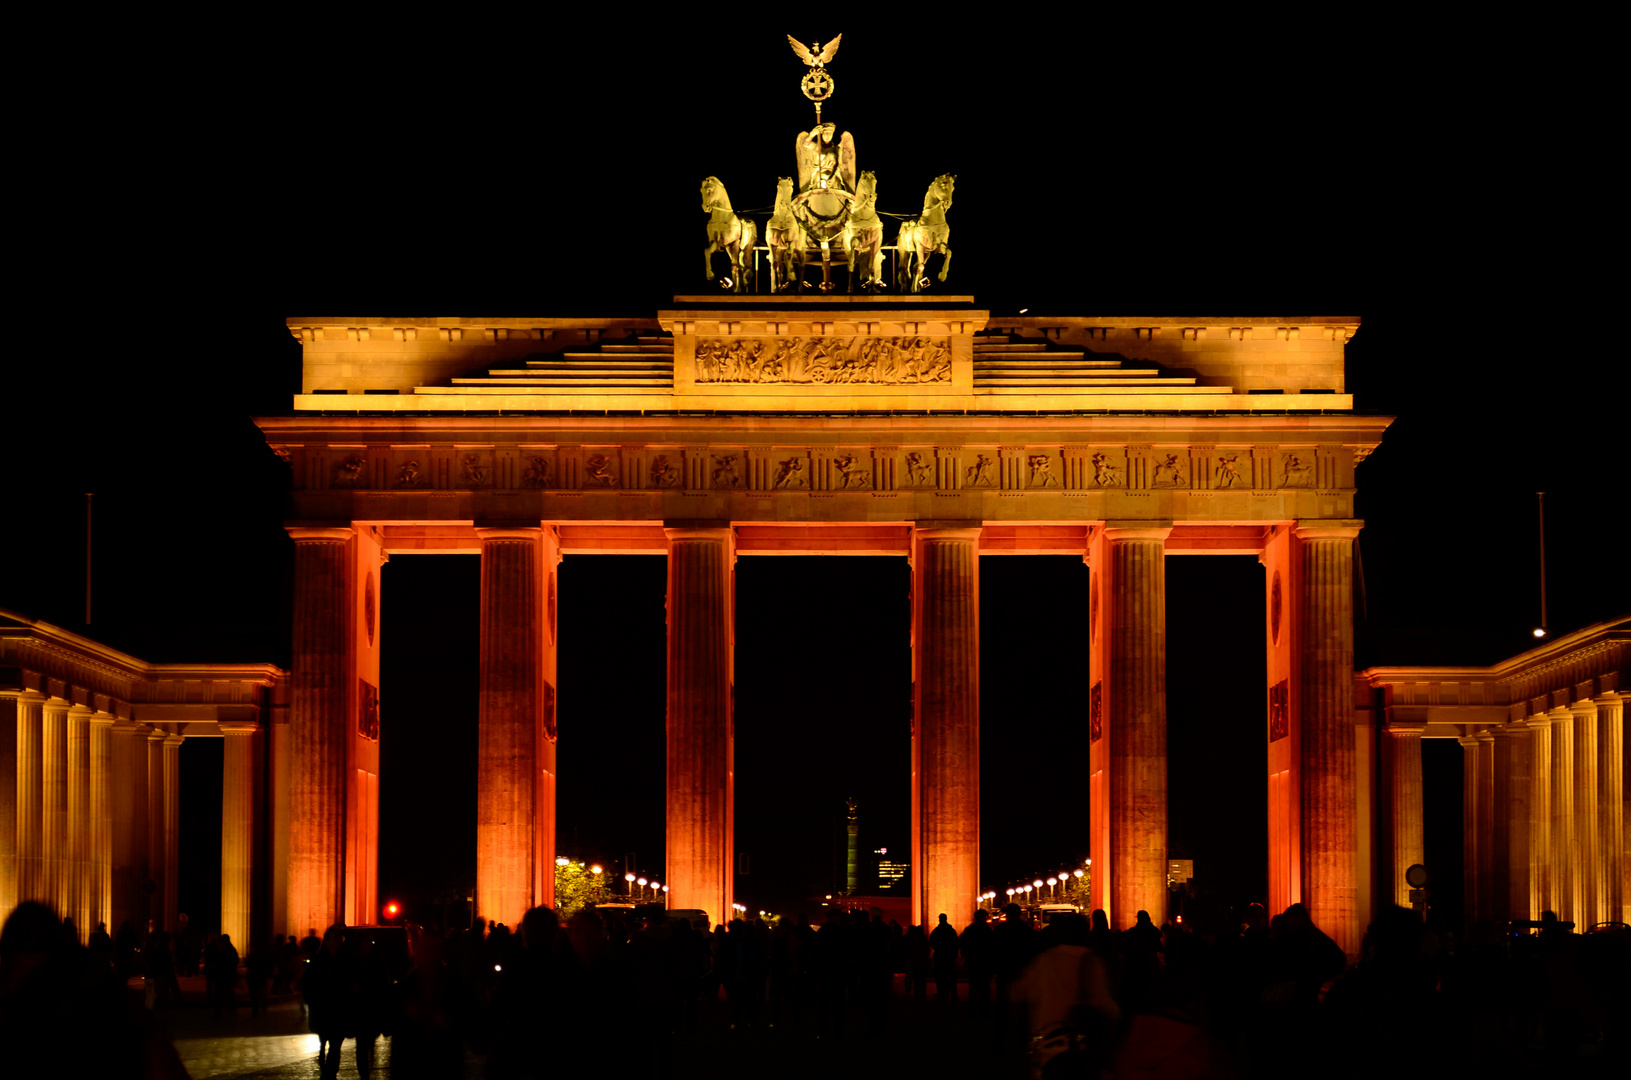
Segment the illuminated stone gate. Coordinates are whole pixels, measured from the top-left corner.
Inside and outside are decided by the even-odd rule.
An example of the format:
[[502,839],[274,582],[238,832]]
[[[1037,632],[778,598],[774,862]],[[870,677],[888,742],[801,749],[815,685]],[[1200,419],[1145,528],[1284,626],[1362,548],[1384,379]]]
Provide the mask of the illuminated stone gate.
[[1307,902],[1316,921],[1353,952],[1369,897],[1362,894],[1360,745],[1354,709],[1351,592],[1354,466],[1377,445],[1388,419],[1353,414],[1342,355],[1358,319],[993,318],[968,298],[683,296],[653,319],[290,318],[304,355],[303,386],[290,415],[258,420],[272,448],[291,465],[296,553],[287,908],[291,926],[374,918],[378,775],[379,567],[390,554],[468,552],[482,555],[478,912],[508,922],[552,897],[556,759],[556,566],[564,554],[664,553],[668,558],[668,880],[672,905],[724,916],[732,902],[734,562],[738,556],[811,553],[907,556],[912,565],[913,897],[921,918],[966,917],[979,893],[978,556],[1076,553],[1091,566],[1089,689],[1080,707],[1090,738],[1094,902],[1124,926],[1140,908],[1160,920],[1166,909],[1165,555],[1255,553],[1265,565],[1265,779],[1270,797],[1271,903]]

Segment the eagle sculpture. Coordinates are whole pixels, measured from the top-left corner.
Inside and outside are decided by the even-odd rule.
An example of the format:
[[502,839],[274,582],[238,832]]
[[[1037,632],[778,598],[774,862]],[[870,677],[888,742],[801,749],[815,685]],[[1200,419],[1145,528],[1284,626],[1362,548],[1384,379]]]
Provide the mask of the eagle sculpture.
[[788,40],[795,53],[809,66],[819,68],[833,59],[839,46],[842,34],[836,36],[824,47],[818,42],[808,48],[788,34]]

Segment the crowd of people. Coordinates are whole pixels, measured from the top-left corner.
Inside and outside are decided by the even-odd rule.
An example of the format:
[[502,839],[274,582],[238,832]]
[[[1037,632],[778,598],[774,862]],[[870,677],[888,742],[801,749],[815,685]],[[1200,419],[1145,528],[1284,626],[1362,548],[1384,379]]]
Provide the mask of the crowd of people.
[[[700,1033],[768,1032],[840,1046],[921,1035],[923,1016],[949,1022],[1017,1077],[1378,1075],[1406,1064],[1420,1069],[1617,1068],[1626,1066],[1631,940],[1624,931],[1580,935],[1549,917],[1537,932],[1480,926],[1465,940],[1434,929],[1413,912],[1388,908],[1369,927],[1356,965],[1296,904],[1271,920],[1258,904],[1236,912],[1192,903],[1185,922],[1156,926],[1143,911],[1126,930],[1112,930],[1102,912],[1071,914],[1038,929],[1018,907],[979,913],[960,930],[943,914],[932,929],[885,921],[880,913],[826,908],[819,919],[740,920],[708,929],[657,910],[639,913],[580,911],[563,925],[548,907],[530,910],[517,928],[482,923],[442,933],[411,925],[392,935],[337,926],[251,948],[243,963],[225,934],[193,943],[190,932],[94,932],[82,947],[76,929],[39,904],[23,904],[8,920],[0,940],[0,1029],[9,1055],[25,1044],[106,1057],[107,1075],[182,1075],[152,1015],[174,1003],[178,974],[205,973],[214,1009],[234,1008],[241,979],[257,1009],[268,994],[297,996],[319,1041],[321,1074],[335,1077],[348,1039],[360,1077],[369,1077],[376,1038],[390,1035],[392,1080],[461,1076],[475,1060],[495,1080],[540,1077],[559,1070],[563,1045],[613,1047],[645,1077],[688,1071]],[[93,1023],[120,1036],[89,1042],[71,1037]],[[147,998],[121,993],[130,976],[140,974]]]

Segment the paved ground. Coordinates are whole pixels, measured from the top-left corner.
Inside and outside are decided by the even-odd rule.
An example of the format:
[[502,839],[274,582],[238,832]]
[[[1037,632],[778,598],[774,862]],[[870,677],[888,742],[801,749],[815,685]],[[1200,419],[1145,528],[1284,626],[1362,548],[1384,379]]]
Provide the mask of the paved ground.
[[[980,1076],[986,1080],[1007,1080],[1025,1075],[1013,1060],[1005,1062],[992,1052],[989,1025],[969,1022],[964,1002],[942,1007],[931,1001],[920,1008],[897,997],[891,1003],[885,1033],[867,1035],[861,1016],[852,1013],[843,1038],[817,1039],[813,1010],[796,1022],[787,1017],[779,1027],[730,1030],[722,1007],[695,1032],[671,1038],[671,1075],[680,1078],[773,1075],[779,1078],[904,1077],[933,1073],[944,1076]],[[216,1020],[202,1004],[202,985],[186,1004],[161,1014],[177,1050],[194,1080],[302,1080],[319,1078],[316,1037],[308,1033],[300,1006],[292,1001],[273,1005],[259,1017],[251,1017],[247,1008]],[[562,1065],[575,1058],[595,1072],[619,1077],[629,1064],[616,1047],[563,1048]],[[374,1077],[391,1077],[391,1040],[381,1037],[376,1048]],[[353,1042],[345,1043],[340,1074],[342,1080],[358,1077]],[[475,1080],[483,1076],[483,1062],[467,1054],[463,1076]],[[654,1062],[628,1075],[655,1078],[664,1074]]]

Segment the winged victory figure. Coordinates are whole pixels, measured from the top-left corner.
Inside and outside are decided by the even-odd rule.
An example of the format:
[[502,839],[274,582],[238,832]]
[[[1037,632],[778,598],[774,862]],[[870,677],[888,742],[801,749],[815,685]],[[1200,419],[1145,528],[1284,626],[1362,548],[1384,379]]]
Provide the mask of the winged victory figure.
[[824,48],[818,41],[811,47],[807,47],[788,34],[787,38],[794,52],[809,66],[819,68],[832,60],[837,52],[842,35],[838,34]]

